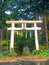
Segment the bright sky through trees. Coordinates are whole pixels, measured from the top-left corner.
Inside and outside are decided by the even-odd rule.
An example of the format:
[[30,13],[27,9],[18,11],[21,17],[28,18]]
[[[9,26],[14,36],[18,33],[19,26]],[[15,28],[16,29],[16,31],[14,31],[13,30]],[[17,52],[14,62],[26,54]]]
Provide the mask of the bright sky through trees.
[[6,14],[10,15],[12,12],[9,10],[5,11]]

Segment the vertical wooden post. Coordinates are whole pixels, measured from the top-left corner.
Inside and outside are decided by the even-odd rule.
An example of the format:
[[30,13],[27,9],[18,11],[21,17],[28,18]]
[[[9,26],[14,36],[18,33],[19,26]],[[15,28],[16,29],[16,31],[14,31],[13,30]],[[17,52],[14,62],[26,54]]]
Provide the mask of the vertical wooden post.
[[11,35],[11,39],[10,46],[10,52],[14,50],[14,23],[12,23]]
[[39,44],[38,39],[37,28],[36,23],[34,23],[35,31],[35,40],[36,50],[39,50]]

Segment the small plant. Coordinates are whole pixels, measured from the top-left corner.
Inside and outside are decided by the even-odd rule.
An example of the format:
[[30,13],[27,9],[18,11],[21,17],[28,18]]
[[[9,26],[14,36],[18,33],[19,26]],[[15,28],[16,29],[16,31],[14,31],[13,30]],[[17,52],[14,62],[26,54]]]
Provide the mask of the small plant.
[[4,57],[4,55],[1,51],[0,53],[0,57]]
[[7,55],[10,57],[17,57],[18,56],[18,52],[17,54],[14,50],[13,52],[11,52]]
[[23,55],[25,56],[27,56],[31,53],[27,52],[24,52]]

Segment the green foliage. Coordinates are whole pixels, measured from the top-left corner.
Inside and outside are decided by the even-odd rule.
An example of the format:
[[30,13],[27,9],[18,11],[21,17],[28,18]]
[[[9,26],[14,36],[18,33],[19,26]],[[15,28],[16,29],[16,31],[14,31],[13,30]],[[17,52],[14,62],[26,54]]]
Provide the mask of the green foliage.
[[34,47],[34,43],[35,44],[33,39],[27,38],[29,39],[21,38],[18,40],[17,39],[16,47],[17,45],[17,49],[21,54],[23,50],[24,45],[25,46],[28,46],[31,52],[32,51]]
[[7,42],[9,46],[10,40],[2,40],[2,45],[7,45]]
[[1,44],[2,44],[3,51],[8,51],[10,47],[10,41],[8,40],[2,40]]
[[0,53],[0,57],[4,57],[4,55],[1,51]]
[[47,46],[45,44],[47,43],[44,43],[38,47],[41,47],[39,48],[43,50],[47,49]]
[[13,52],[9,52],[8,56],[11,57],[17,57],[18,56],[18,52],[17,54],[14,50]]
[[23,52],[22,56],[23,54],[23,56],[27,56],[31,53],[29,52]]
[[49,49],[47,50],[40,50],[36,51],[36,50],[31,53],[30,56],[45,56],[45,57],[49,56]]
[[26,52],[21,55],[26,56],[27,56],[31,53]]
[[2,40],[2,45],[6,45],[7,41],[6,40]]
[[[24,46],[28,46],[31,52],[34,48],[35,42],[34,43],[34,39],[33,36],[34,38],[34,33],[32,31],[32,38],[30,38],[29,34],[30,36],[30,32],[28,30],[27,34],[28,34],[27,38],[25,38],[25,31],[21,31],[23,32],[23,36],[19,35],[15,35],[15,49],[18,50],[19,53],[22,53],[23,49]],[[21,33],[21,32],[20,31],[20,33]],[[17,36],[17,37],[16,38],[16,36]]]

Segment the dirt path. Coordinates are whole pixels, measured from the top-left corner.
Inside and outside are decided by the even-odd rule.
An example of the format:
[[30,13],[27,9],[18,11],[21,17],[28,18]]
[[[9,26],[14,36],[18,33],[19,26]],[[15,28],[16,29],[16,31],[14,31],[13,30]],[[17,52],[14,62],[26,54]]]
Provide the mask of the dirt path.
[[14,57],[16,58],[12,57],[0,58],[0,62],[11,62],[24,61],[45,61],[49,60],[49,57],[30,57],[26,56],[22,56],[20,57]]

